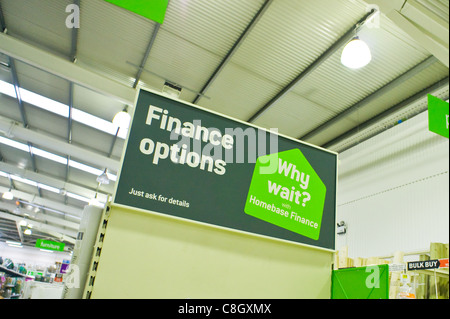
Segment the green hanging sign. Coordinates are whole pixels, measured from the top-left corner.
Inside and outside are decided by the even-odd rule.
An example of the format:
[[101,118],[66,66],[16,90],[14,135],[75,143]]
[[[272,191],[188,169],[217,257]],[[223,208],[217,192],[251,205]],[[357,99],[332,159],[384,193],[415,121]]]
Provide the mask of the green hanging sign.
[[449,138],[449,103],[431,95],[428,95],[428,103],[429,125],[429,129],[430,131],[447,138]]
[[46,240],[38,239],[37,239],[35,247],[42,249],[54,251],[64,251],[65,244],[63,243],[55,242]]
[[160,24],[163,24],[166,12],[168,5],[168,0],[104,0],[106,1],[142,16],[146,18],[154,21]]

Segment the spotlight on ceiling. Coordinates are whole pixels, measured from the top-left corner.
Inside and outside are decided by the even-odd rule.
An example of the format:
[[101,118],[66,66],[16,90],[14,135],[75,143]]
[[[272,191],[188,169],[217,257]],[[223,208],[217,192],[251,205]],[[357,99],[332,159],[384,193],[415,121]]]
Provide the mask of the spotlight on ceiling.
[[116,125],[121,129],[125,130],[129,128],[131,120],[131,117],[127,110],[127,106],[125,109],[117,113],[114,117],[112,122]]
[[346,45],[343,51],[341,58],[341,63],[345,66],[352,69],[358,69],[363,67],[367,65],[372,61],[372,55],[369,46],[363,41],[358,38],[360,37],[355,37]]
[[103,184],[108,185],[110,182],[110,180],[107,174],[107,169],[105,169],[101,175],[96,178],[97,182]]
[[14,196],[12,192],[11,191],[10,189],[9,191],[8,191],[4,193],[3,192],[2,198],[6,200],[13,200]]

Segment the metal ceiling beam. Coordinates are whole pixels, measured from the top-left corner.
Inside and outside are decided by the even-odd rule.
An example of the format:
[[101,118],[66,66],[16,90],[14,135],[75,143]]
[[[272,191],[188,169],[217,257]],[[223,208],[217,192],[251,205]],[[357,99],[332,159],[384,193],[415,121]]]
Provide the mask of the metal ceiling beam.
[[21,222],[16,221],[16,227],[18,235],[19,235],[20,241],[22,243],[24,242],[23,235],[21,230],[21,226],[18,224]]
[[5,32],[6,28],[6,23],[4,17],[4,16],[3,12],[2,7],[0,2],[0,32]]
[[74,83],[118,100],[125,104],[134,105],[137,91],[135,89],[82,67],[58,56],[50,53],[34,46],[5,34],[0,32],[0,52],[17,60],[21,61],[39,69],[55,75]]
[[431,56],[403,74],[384,86],[367,97],[359,102],[351,106],[333,118],[328,120],[323,124],[306,134],[298,138],[301,140],[306,141],[310,139],[320,133],[332,126],[338,122],[346,118],[355,112],[369,103],[375,100],[381,96],[392,90],[401,84],[415,76],[432,65],[439,61],[433,56]]
[[28,127],[28,122],[23,102],[21,97],[20,90],[19,91],[20,85],[18,80],[17,71],[15,65],[15,63],[13,59],[9,58],[8,62],[10,66],[11,73],[12,79],[12,84],[13,84],[16,96],[17,104],[18,102],[19,110],[21,115],[22,121],[24,127]]
[[[44,232],[55,237],[70,243],[75,244],[76,240],[77,232],[62,228],[53,226],[38,222],[34,222],[34,227],[36,227],[40,232]],[[20,222],[23,218],[6,213],[0,212],[0,217],[6,219],[12,220],[16,222]]]
[[[70,145],[72,142],[72,132],[73,98],[74,84],[71,82],[69,82],[69,100],[68,107],[69,105],[68,126],[68,131],[67,140]],[[71,62],[75,63],[77,62],[78,42],[79,28],[72,28],[71,41],[71,47],[70,58],[69,58]],[[69,173],[70,169],[69,160],[70,162],[70,157],[68,154],[67,158],[67,162],[65,176],[65,180],[68,181]],[[73,4],[79,8],[80,6],[80,0],[74,0]],[[66,205],[68,199],[66,195],[65,201]]]
[[[379,122],[383,121],[391,115],[405,108],[414,103],[423,99],[426,99],[427,95],[447,87],[448,89],[449,83],[449,77],[446,78],[425,89],[418,93],[394,106],[363,123],[332,140],[321,146],[322,147],[328,149],[352,137],[362,131],[369,128]],[[368,139],[373,137],[375,135],[371,135],[357,142],[360,143]],[[342,152],[356,145],[356,143],[343,149],[339,151]]]
[[[17,71],[15,66],[15,62],[12,58],[8,57],[12,78],[14,88],[16,96],[16,100],[18,104],[22,120],[23,127],[26,128],[29,126],[28,121],[26,115],[25,109],[21,96],[19,88],[20,88]],[[37,172],[37,167],[35,157],[31,147],[33,147],[32,143],[28,143],[29,152],[28,152],[30,156],[32,165],[34,171]],[[42,197],[42,193],[40,188],[38,187],[37,187],[39,195]]]
[[361,19],[339,39],[319,57],[311,64],[299,75],[289,84],[284,88],[271,100],[265,105],[247,121],[251,123],[255,121],[259,118],[272,107],[278,102],[287,94],[303,81],[319,67],[329,58],[355,37],[356,31],[364,26],[364,24],[374,17],[374,15],[379,12],[373,9],[368,13]]
[[[73,110],[73,93],[74,85],[73,83],[69,83],[69,105],[68,103],[69,108],[68,123],[67,142],[68,144],[72,144],[72,132],[73,122],[72,118]],[[70,160],[70,155],[67,155],[67,162],[65,176],[65,180],[68,181],[68,179],[70,168],[69,162]]]
[[[27,119],[24,105],[21,96],[19,88],[20,88],[16,67],[13,58],[8,56],[9,65],[11,72],[16,98],[19,108],[22,119],[23,125],[26,129],[28,127],[28,123]],[[34,171],[37,172],[36,160],[32,150],[32,144],[28,142],[29,153]],[[0,4],[0,25],[2,32],[6,32],[6,25],[5,20],[2,9]],[[42,197],[41,188],[37,187],[39,195]]]
[[149,45],[148,45],[142,61],[138,71],[136,77],[133,87],[133,88],[137,88],[137,86],[140,80],[149,56],[152,49],[157,36],[161,26],[159,23],[156,23]]
[[[75,63],[77,60],[77,51],[78,37],[79,29],[77,28],[72,28],[71,45],[70,61]],[[79,9],[80,5],[80,0],[74,0],[73,4],[77,6]]]
[[242,44],[251,32],[262,17],[269,7],[273,0],[266,0],[262,7],[260,9],[245,30],[240,37],[227,54],[219,66],[214,72],[200,92],[196,97],[193,102],[194,105],[199,101],[201,97],[205,95],[206,92],[214,81],[215,81],[219,74],[225,67],[229,62]]

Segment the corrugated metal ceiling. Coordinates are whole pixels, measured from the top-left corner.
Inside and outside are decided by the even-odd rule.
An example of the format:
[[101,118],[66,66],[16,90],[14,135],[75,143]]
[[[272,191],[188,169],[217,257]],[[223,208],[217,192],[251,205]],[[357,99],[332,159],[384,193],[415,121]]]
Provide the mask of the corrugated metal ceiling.
[[[131,88],[139,75],[140,85],[160,92],[166,80],[184,87],[180,99],[193,103],[206,84],[211,83],[197,105],[246,121],[251,118],[311,66],[348,31],[374,7],[360,0],[171,0],[164,24],[160,26],[151,21],[101,0],[80,0],[80,29],[75,32],[65,26],[67,5],[79,2],[70,0],[0,0],[7,35],[69,61],[76,55],[75,65],[95,72]],[[413,102],[369,127],[364,124],[407,100],[442,82],[443,89],[430,91],[448,98],[448,68],[438,61],[405,77],[431,55],[427,49],[382,14],[357,34],[372,48],[373,60],[367,67],[357,70],[348,70],[340,64],[341,47],[260,116],[254,123],[267,128],[276,128],[282,133],[297,138],[314,133],[305,141],[320,145],[333,141],[331,148],[337,151],[344,149],[392,124],[399,117],[410,116],[424,109]],[[110,122],[115,114],[126,106],[121,102],[78,84],[74,84],[64,78],[27,64],[25,59],[14,59],[19,87]],[[29,132],[42,132],[90,152],[119,162],[124,144],[123,138],[52,113],[25,102],[24,106]],[[5,164],[20,167],[46,180],[50,177],[85,190],[82,194],[112,194],[115,184],[99,185],[92,174],[0,143],[0,157]],[[81,209],[87,202],[15,181],[15,190],[35,196],[49,204],[65,204],[68,210]],[[22,123],[22,115],[16,98],[0,93],[0,119]],[[424,8],[448,22],[448,0],[417,0]],[[9,57],[0,53],[0,82],[15,83]],[[0,173],[0,189],[10,188],[10,179]],[[75,160],[101,171],[105,168],[93,165],[80,154]],[[51,153],[68,158],[63,151],[33,144]],[[340,138],[360,127],[364,128],[359,133]],[[223,67],[212,82],[212,77],[219,66]],[[402,75],[405,81],[391,85]],[[337,118],[341,119],[328,126],[323,125]],[[0,137],[15,138],[2,132]],[[364,100],[374,96],[371,100],[362,106]],[[156,41],[150,47],[152,36]],[[16,139],[22,144],[29,141]]]

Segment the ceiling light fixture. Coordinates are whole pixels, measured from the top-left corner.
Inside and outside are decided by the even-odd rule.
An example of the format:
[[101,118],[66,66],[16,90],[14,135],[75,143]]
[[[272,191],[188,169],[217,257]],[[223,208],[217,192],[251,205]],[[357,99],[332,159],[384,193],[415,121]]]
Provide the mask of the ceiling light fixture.
[[108,185],[110,182],[110,180],[107,173],[107,169],[105,169],[102,174],[98,176],[96,180],[97,180],[98,183]]
[[31,229],[26,229],[24,232],[24,234],[29,235],[33,234],[32,233]]
[[367,44],[358,37],[355,37],[346,45],[342,53],[341,59],[341,63],[345,66],[352,69],[358,69],[363,67],[367,65],[371,62],[372,58],[371,50]]
[[13,200],[14,196],[12,192],[11,193],[11,189],[7,191],[8,192],[3,193],[2,198],[6,200]]
[[112,122],[120,128],[120,129],[124,130],[128,130],[129,126],[130,126],[131,118],[130,114],[128,112],[128,106],[126,106],[123,110],[117,113],[114,117]]

